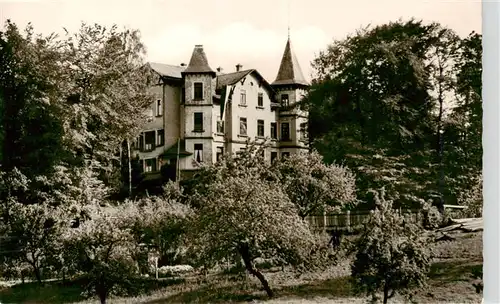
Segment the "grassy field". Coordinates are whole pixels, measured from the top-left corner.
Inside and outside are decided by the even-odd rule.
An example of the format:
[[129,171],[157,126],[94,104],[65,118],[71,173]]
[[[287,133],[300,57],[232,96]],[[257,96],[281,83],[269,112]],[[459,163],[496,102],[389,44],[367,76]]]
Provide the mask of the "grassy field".
[[[200,278],[189,278],[175,282],[165,281],[142,287],[141,292],[146,293],[140,296],[124,298],[111,298],[108,303],[225,303],[248,302],[273,304],[298,303],[366,303],[366,298],[354,295],[349,279],[349,261],[345,260],[338,265],[321,272],[298,275],[290,271],[268,271],[264,274],[276,292],[276,297],[271,300],[267,299],[258,282],[253,278],[242,278],[238,279],[234,276],[222,275],[211,275],[204,280]],[[415,299],[417,303],[481,303],[481,294],[476,293],[472,283],[471,273],[474,268],[482,268],[482,233],[463,233],[455,235],[456,241],[435,243],[432,247],[436,256],[429,275],[428,288],[417,292]],[[81,290],[78,285],[67,286],[52,282],[40,287],[33,283],[4,288],[0,292],[0,303],[76,303],[83,304],[98,303],[98,300],[84,300],[80,294]],[[391,303],[406,302],[403,298],[394,297]]]

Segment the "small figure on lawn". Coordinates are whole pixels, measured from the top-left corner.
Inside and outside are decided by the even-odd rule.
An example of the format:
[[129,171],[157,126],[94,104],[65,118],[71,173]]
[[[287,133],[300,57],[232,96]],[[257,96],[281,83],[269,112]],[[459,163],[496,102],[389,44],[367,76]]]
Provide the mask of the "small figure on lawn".
[[340,231],[336,230],[338,229],[336,227],[335,229],[331,231],[331,238],[328,244],[329,245],[331,244],[333,249],[335,249],[339,247],[341,242],[341,236]]

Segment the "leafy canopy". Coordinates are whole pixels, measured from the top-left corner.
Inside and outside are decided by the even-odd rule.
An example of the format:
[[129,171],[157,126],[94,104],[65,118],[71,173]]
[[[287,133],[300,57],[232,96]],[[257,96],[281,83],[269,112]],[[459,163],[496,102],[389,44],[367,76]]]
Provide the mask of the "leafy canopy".
[[355,182],[355,177],[347,167],[334,164],[327,165],[323,162],[323,158],[318,152],[314,151],[312,153],[306,152],[293,154],[283,160],[277,161],[272,169],[277,173],[278,181],[290,200],[297,206],[300,218],[304,218],[309,215],[313,215],[323,211],[338,211],[342,208],[354,203],[356,199]]

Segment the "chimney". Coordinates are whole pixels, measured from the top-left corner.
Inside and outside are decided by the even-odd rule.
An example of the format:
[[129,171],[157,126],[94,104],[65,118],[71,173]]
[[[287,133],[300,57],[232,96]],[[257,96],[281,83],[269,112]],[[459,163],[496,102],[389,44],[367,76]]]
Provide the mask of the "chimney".
[[181,63],[180,66],[183,67],[187,65],[185,63]]
[[241,70],[242,66],[242,65],[238,63],[236,66],[236,71],[239,72]]
[[222,67],[219,67],[215,70],[218,70],[216,71],[220,73],[224,70],[223,69]]

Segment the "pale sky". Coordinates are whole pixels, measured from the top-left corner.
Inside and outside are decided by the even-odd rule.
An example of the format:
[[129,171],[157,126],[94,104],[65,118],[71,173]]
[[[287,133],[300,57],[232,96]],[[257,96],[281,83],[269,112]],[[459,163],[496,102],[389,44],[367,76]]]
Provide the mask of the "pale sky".
[[148,51],[148,60],[156,62],[178,65],[189,61],[194,45],[203,44],[211,67],[215,70],[219,65],[226,72],[234,72],[236,63],[242,63],[243,69],[252,68],[257,69],[270,83],[275,79],[287,37],[287,27],[290,23],[292,45],[305,75],[309,79],[312,72],[311,63],[318,51],[324,49],[333,40],[342,38],[369,24],[380,24],[413,17],[427,21],[436,21],[455,30],[462,37],[473,31],[481,33],[481,0],[448,1],[440,0],[301,0],[255,0],[251,1],[233,0],[142,0],[138,1],[120,0],[68,0],[64,1],[36,0],[26,1],[0,0],[0,21],[3,25],[6,19],[10,19],[23,28],[31,20],[36,32],[42,33],[61,32],[63,27],[75,32],[82,21],[104,25],[114,24],[139,29]]

